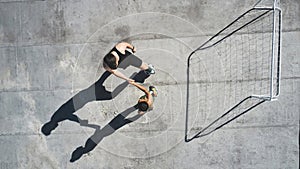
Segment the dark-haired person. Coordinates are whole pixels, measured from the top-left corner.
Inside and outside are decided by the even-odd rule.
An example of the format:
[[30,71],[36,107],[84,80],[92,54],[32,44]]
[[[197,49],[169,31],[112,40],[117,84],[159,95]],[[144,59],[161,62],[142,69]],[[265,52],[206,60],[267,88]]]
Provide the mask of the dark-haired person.
[[[118,43],[108,54],[107,53],[103,59],[103,68],[110,72],[116,76],[125,80],[129,82],[130,83],[134,82],[134,80],[127,77],[117,70],[117,68],[121,68],[125,69],[129,66],[131,65],[145,71],[145,73],[148,75],[156,73],[154,68],[150,63],[149,65],[145,63],[139,58],[132,53],[136,53],[136,48],[132,45],[126,42],[120,42],[122,43]],[[126,49],[131,49],[132,52],[131,52]]]
[[155,97],[157,97],[157,91],[155,87],[153,86],[149,86],[149,91],[143,86],[140,85],[134,82],[130,83],[132,84],[138,88],[146,94],[140,97],[136,106],[137,109],[139,114],[142,115],[148,111],[154,110],[153,109],[154,96]]

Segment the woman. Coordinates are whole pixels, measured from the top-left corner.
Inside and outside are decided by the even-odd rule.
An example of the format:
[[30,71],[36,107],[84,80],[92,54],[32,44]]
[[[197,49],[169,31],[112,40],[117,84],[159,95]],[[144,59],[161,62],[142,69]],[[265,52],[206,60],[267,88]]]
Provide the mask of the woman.
[[157,91],[155,87],[153,86],[149,86],[149,91],[144,87],[134,82],[130,83],[135,86],[140,89],[140,90],[144,92],[144,95],[140,97],[136,106],[137,109],[139,114],[142,115],[149,111],[153,110],[153,108],[154,98],[157,97]]
[[[149,75],[155,73],[155,71],[154,67],[150,64],[149,65],[143,62],[143,61],[133,54],[134,53],[136,52],[136,48],[132,45],[126,42],[122,42],[115,45],[115,46],[103,59],[103,65],[104,69],[110,72],[116,76],[125,80],[129,82],[130,83],[134,82],[134,80],[127,77],[117,70],[118,67],[125,69],[130,65],[131,65],[145,71],[145,73]],[[130,49],[133,51],[131,52],[130,52],[126,49]]]

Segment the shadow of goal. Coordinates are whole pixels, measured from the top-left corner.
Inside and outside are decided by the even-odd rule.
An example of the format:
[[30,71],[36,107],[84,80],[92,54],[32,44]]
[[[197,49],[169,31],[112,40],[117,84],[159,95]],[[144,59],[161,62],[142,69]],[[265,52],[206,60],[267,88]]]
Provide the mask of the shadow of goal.
[[188,58],[187,77],[186,121],[185,130],[185,141],[188,142],[196,138],[206,136],[212,133],[253,109],[264,102],[274,100],[279,96],[280,76],[281,28],[281,11],[276,0],[274,3],[272,7],[259,7],[255,6],[241,15],[228,25],[191,53]]

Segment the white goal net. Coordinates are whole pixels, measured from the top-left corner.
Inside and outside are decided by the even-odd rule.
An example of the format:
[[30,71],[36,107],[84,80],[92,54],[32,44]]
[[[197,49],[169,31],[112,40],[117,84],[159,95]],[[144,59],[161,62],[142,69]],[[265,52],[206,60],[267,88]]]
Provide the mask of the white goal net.
[[279,94],[280,76],[280,55],[281,21],[281,10],[274,5],[273,7],[254,7],[243,14],[212,37],[193,52],[190,55],[188,59],[188,65],[186,121],[186,126],[185,141],[190,141],[195,138],[205,136],[213,132],[254,108],[265,101],[276,99]]

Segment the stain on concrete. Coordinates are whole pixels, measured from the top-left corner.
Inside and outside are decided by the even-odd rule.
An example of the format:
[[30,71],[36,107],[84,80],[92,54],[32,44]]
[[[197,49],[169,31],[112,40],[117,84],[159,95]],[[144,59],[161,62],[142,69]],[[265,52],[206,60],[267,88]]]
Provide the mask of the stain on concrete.
[[53,13],[50,17],[51,18],[46,18],[46,17],[42,19],[42,24],[39,33],[42,37],[45,37],[52,42],[65,42],[66,40],[66,24],[64,16],[64,6],[59,2],[49,2],[52,9],[54,9]]
[[17,39],[16,35],[17,31],[16,26],[17,28],[17,12],[13,12],[8,10],[10,9],[5,9],[1,7],[0,8],[0,17],[1,15],[0,24],[0,41],[2,42],[11,43],[15,43]]
[[116,35],[122,39],[127,38],[129,35],[130,37],[130,27],[127,25],[124,25],[117,27],[114,31]]
[[9,43],[14,43],[16,40],[16,38],[14,33],[10,31],[6,31],[4,34],[4,35],[6,39]]
[[196,21],[199,20],[201,20],[204,16],[204,11],[205,7],[207,4],[207,2],[199,2],[201,3],[192,2],[188,7],[187,5],[186,12],[186,13],[188,17],[189,18]]
[[161,34],[149,33],[145,33],[143,34],[133,35],[129,37],[127,37],[121,40],[124,41],[131,43],[132,41],[141,40],[145,40],[158,39],[162,39],[173,38],[166,35]]

